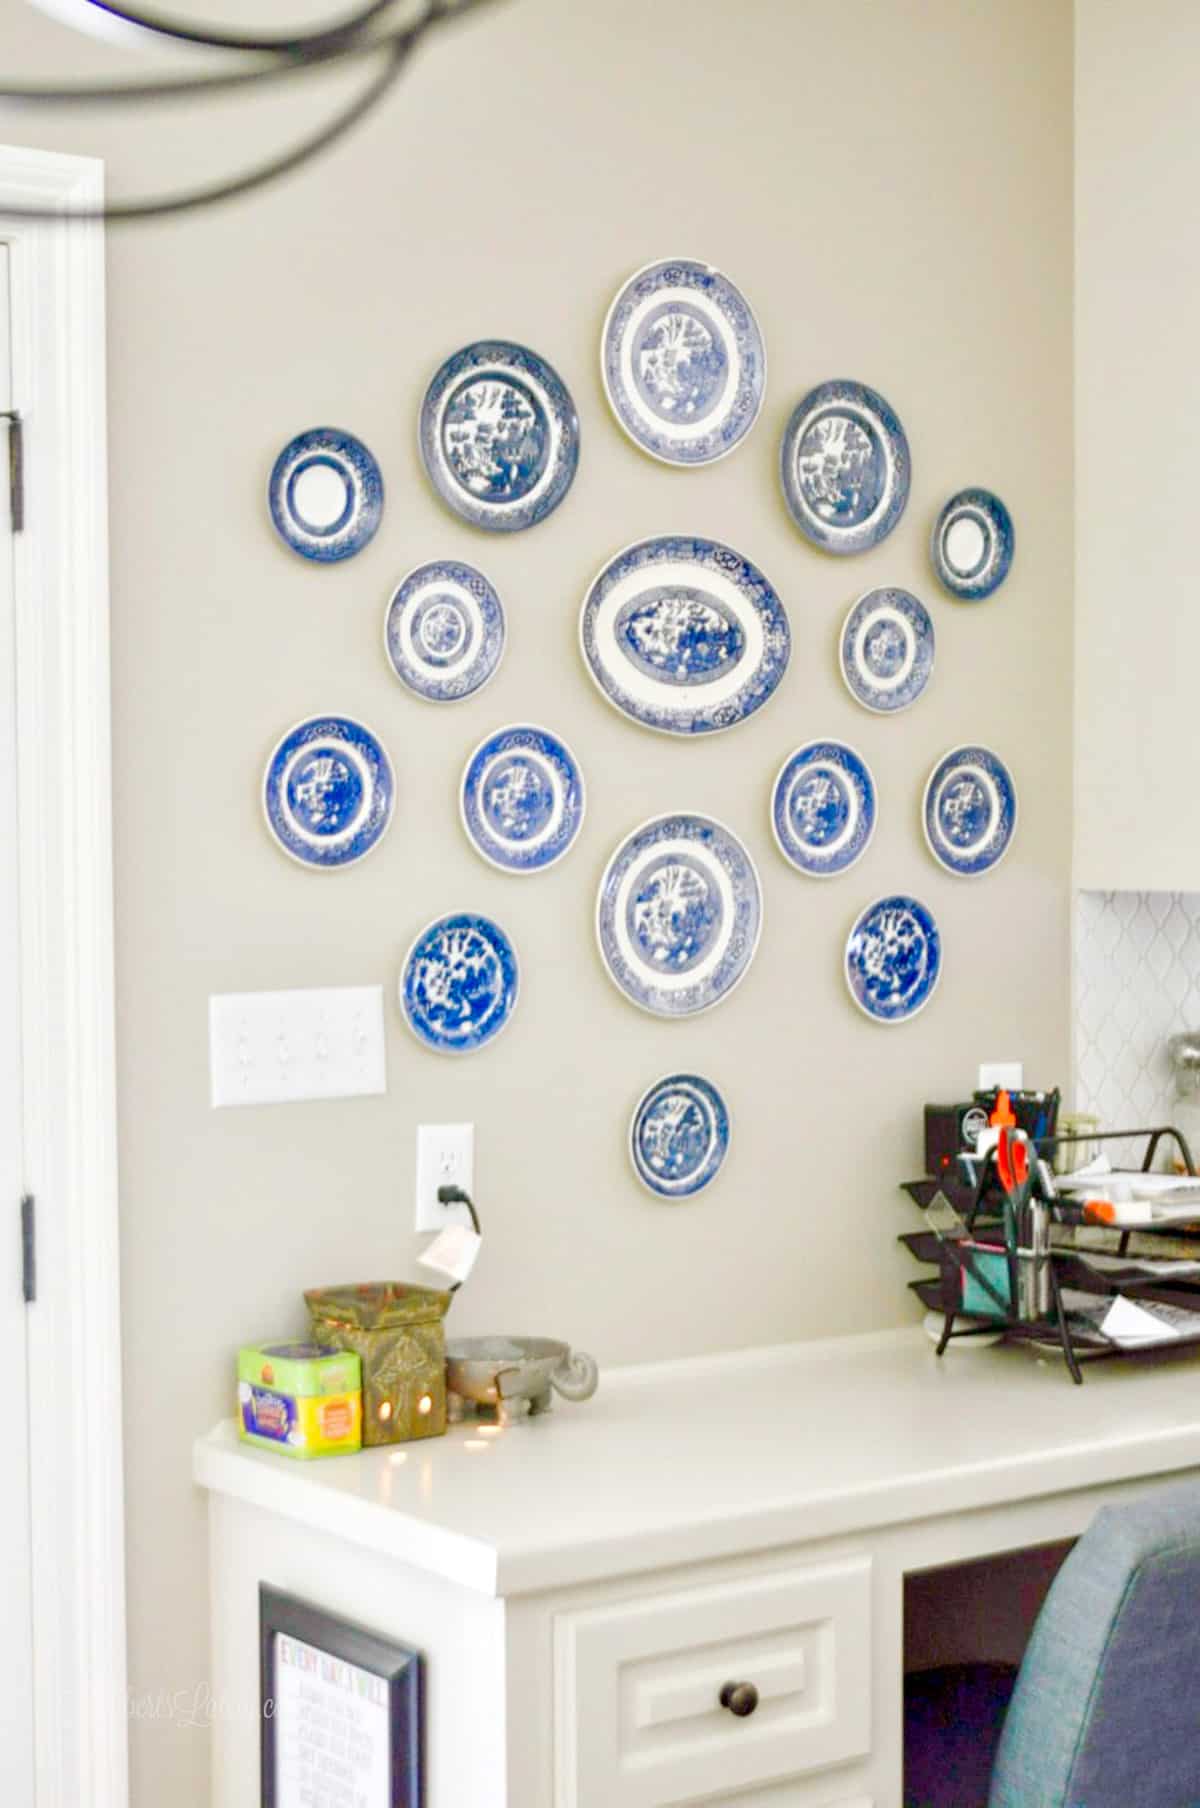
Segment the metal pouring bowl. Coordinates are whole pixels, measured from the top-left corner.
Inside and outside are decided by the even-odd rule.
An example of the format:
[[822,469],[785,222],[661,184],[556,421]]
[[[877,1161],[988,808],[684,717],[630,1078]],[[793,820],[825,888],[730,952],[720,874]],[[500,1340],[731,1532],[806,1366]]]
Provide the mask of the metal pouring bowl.
[[596,1391],[599,1369],[594,1359],[582,1352],[572,1352],[569,1345],[553,1339],[500,1336],[448,1340],[446,1347],[447,1385],[453,1394],[481,1405],[501,1406],[506,1401],[524,1399],[548,1405],[551,1388],[570,1401],[584,1401]]

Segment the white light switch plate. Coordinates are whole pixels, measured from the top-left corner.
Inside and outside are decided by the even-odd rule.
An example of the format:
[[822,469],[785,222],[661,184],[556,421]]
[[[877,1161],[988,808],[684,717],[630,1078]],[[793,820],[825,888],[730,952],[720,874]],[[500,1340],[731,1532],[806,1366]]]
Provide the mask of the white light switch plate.
[[452,1183],[473,1197],[473,1156],[474,1126],[470,1123],[418,1125],[417,1134],[416,1206],[416,1232],[441,1231],[452,1225],[471,1225],[470,1213],[464,1205],[442,1205],[437,1196],[438,1187]]
[[382,986],[336,989],[313,989],[211,996],[209,1001],[211,1097],[213,1107],[384,1094],[386,1090]]

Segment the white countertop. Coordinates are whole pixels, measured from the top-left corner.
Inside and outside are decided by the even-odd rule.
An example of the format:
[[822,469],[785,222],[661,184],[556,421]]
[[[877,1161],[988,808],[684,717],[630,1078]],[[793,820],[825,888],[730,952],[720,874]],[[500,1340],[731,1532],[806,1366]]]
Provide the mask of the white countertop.
[[939,1362],[920,1328],[604,1372],[594,1399],[500,1431],[454,1425],[444,1438],[302,1463],[238,1442],[234,1420],[223,1422],[194,1445],[194,1479],[209,1489],[358,1543],[489,1595],[512,1595],[849,1532],[1200,1465],[1200,1374],[1195,1356],[1103,1361],[1087,1365],[1083,1387],[1072,1386],[1061,1361],[1017,1347],[951,1352]]

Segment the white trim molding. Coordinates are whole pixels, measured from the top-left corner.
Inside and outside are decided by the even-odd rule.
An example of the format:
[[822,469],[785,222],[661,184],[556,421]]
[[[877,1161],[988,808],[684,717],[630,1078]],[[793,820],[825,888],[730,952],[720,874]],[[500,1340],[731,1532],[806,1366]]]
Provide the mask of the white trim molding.
[[[25,1144],[28,1188],[37,1198],[39,1288],[29,1312],[32,1549],[37,1808],[125,1808],[128,1797],[119,1283],[113,1006],[112,862],[106,475],[104,255],[102,228],[70,215],[103,199],[103,166],[95,160],[0,146],[0,235],[11,249],[14,395],[25,421],[26,526],[15,542],[18,747],[34,750],[18,773]],[[62,221],[25,220],[5,208],[61,209]]]

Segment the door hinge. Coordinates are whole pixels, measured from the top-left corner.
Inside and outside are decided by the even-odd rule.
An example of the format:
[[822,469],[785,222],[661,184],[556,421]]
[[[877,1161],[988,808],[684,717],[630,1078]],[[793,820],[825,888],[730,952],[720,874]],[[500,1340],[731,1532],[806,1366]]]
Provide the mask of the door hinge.
[[36,1299],[36,1249],[35,1204],[34,1195],[23,1196],[21,1204],[22,1274],[22,1290],[25,1303],[33,1303]]
[[0,410],[0,418],[8,421],[8,462],[11,527],[14,534],[24,529],[25,511],[25,487],[23,418],[19,410]]

